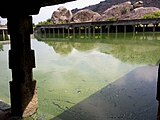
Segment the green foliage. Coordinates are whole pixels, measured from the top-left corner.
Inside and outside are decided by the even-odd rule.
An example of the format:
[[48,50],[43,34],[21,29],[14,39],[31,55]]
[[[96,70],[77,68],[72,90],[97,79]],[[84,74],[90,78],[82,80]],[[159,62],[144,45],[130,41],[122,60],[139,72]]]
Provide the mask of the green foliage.
[[0,44],[0,51],[3,51],[3,46],[4,45]]
[[60,21],[59,24],[66,24],[66,21]]
[[100,27],[96,26],[95,25],[95,29],[98,29]]
[[117,21],[117,18],[115,17],[110,17],[112,18],[107,18],[106,21]]
[[47,19],[46,21],[42,21],[37,24],[38,25],[52,25],[53,23],[51,19]]
[[153,12],[155,13],[145,15],[141,18],[143,19],[149,19],[160,18],[160,12]]

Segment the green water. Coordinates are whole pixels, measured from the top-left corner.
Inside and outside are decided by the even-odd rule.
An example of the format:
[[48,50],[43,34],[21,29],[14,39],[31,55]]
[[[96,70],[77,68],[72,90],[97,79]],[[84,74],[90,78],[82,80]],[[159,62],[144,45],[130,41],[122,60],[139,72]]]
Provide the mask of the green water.
[[[110,34],[110,36],[105,35],[87,36],[68,36],[61,38],[44,38],[32,39],[32,47],[35,51],[36,63],[36,68],[33,69],[34,77],[37,81],[39,108],[37,113],[34,117],[37,119],[48,120],[105,120],[146,120],[155,120],[157,109],[157,103],[155,99],[156,89],[157,67],[160,57],[160,33],[146,33],[144,34],[137,34],[133,36],[132,34]],[[11,79],[11,72],[8,68],[8,51],[11,45],[7,44],[0,47],[0,94],[0,98],[9,104],[9,82]]]

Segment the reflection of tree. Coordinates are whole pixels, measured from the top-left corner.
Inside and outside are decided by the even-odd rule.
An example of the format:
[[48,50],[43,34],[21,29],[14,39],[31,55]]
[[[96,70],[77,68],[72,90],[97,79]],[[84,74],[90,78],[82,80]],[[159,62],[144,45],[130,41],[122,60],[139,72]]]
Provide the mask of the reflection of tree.
[[80,51],[86,51],[91,50],[97,47],[98,46],[94,43],[74,43],[72,44],[74,48]]
[[92,38],[92,40],[88,38],[80,39],[79,40],[76,36],[76,39],[66,40],[56,40],[59,42],[54,41],[46,42],[46,40],[44,40],[46,43],[53,47],[56,52],[62,55],[68,55],[72,50],[74,48],[80,51],[86,51],[91,50],[95,48],[97,48],[103,53],[110,54],[124,62],[132,63],[137,64],[154,64],[154,65],[159,61],[160,57],[160,40],[159,42],[160,36],[159,38],[160,35],[156,33],[155,34],[151,33],[145,34],[144,35],[139,33],[134,36],[133,37],[133,33],[129,33],[131,34],[126,34],[124,37],[124,34],[117,34],[116,38],[115,35],[116,34],[110,34],[110,36],[103,35],[106,37],[101,37],[106,39],[98,39]]
[[3,51],[3,46],[4,45],[0,44],[0,51]]
[[147,45],[143,44],[145,45],[133,44],[135,45],[129,44],[131,45],[127,44],[111,44],[110,46],[110,50],[106,50],[105,52],[104,48],[102,52],[109,54],[107,53],[109,53],[113,55],[115,57],[119,59],[124,62],[132,63],[137,64],[150,64],[154,65],[156,64],[160,57],[160,46],[158,45]]
[[56,53],[59,53],[61,55],[66,55],[70,54],[73,48],[71,44],[67,42],[58,42],[50,41],[46,41],[48,42],[44,42],[46,43],[50,46],[52,46]]
[[73,41],[68,42],[64,41],[66,42],[62,42],[48,41],[43,41],[48,44],[48,45],[53,47],[56,53],[58,53],[62,55],[69,55],[67,54],[71,53],[72,49],[74,48],[78,50],[79,51],[86,51],[91,50],[97,47],[98,46],[94,43],[89,42],[91,43],[86,43],[80,42],[82,43],[77,42],[73,42]]

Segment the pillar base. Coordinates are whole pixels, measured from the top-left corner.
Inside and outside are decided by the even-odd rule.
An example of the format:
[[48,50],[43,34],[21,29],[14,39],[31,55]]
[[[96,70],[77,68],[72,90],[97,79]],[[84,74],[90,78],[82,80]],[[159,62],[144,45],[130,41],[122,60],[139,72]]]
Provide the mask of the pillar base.
[[20,83],[11,81],[10,84],[11,101],[11,112],[13,116],[28,117],[36,113],[38,108],[38,100],[37,96],[36,81],[28,82],[24,83]]

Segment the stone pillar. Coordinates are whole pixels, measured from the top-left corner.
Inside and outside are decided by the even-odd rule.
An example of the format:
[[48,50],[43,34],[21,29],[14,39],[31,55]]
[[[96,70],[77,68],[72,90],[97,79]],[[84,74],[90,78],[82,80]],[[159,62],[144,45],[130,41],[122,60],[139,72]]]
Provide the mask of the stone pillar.
[[62,30],[63,38],[65,37],[65,28],[63,26]]
[[143,34],[145,31],[145,25],[143,25]]
[[9,51],[9,68],[11,69],[12,73],[12,81],[10,81],[10,86],[11,106],[11,112],[13,116],[26,117],[27,117],[34,114],[37,110],[38,106],[37,92],[36,87],[36,82],[37,81],[33,80],[32,68],[35,68],[35,61],[34,50],[31,50],[30,34],[34,33],[33,32],[32,21],[32,17],[30,16],[26,16],[22,17],[9,17],[7,18],[8,22],[8,31],[10,35],[11,48]]
[[158,106],[157,115],[157,119],[155,120],[160,120],[160,104],[158,100]]
[[136,25],[133,25],[133,35],[135,35],[136,31],[136,27],[135,29]]
[[68,39],[70,35],[70,27],[68,27]]
[[158,72],[157,85],[157,94],[156,98],[159,102],[160,100],[160,63],[159,65]]
[[152,35],[154,40],[156,40],[155,33],[155,24],[153,24],[153,34]]
[[115,30],[116,28],[115,32],[116,30],[115,38],[116,36],[116,40],[117,40],[118,28],[117,24],[115,27],[116,27]]
[[145,29],[146,25],[143,25],[143,39],[145,39]]
[[93,37],[95,37],[95,26],[93,24]]
[[127,28],[126,27],[128,26],[124,25],[124,34],[126,34],[126,30]]
[[108,24],[107,29],[107,33],[109,37],[110,31],[110,26]]
[[79,36],[81,36],[81,27],[82,26],[78,27],[79,31]]
[[55,28],[53,28],[53,38],[55,38]]
[[88,26],[88,30],[89,40],[91,37],[91,26]]
[[126,37],[127,27],[128,26],[124,25],[124,41]]
[[40,28],[41,33],[40,31],[40,37],[44,38],[43,37],[43,33],[44,35],[43,31],[44,33],[43,28]]
[[76,27],[73,27],[73,38],[75,38],[75,35]]
[[60,36],[60,28],[57,28],[58,32],[57,35],[58,33],[58,39]]
[[103,26],[98,27],[100,28],[100,34],[102,34],[102,28]]
[[50,28],[48,28],[48,35],[49,33],[48,37],[50,38],[51,37],[50,33],[51,35]]
[[155,26],[157,25],[153,24],[153,32],[155,32]]
[[5,32],[6,31],[2,30],[2,39],[5,40]]
[[87,27],[86,26],[84,27],[85,31],[85,39],[87,36]]
[[47,37],[46,28],[44,28],[44,37],[46,38]]
[[117,35],[118,31],[118,26],[116,24],[115,28],[116,26],[115,30],[116,29],[115,31]]

